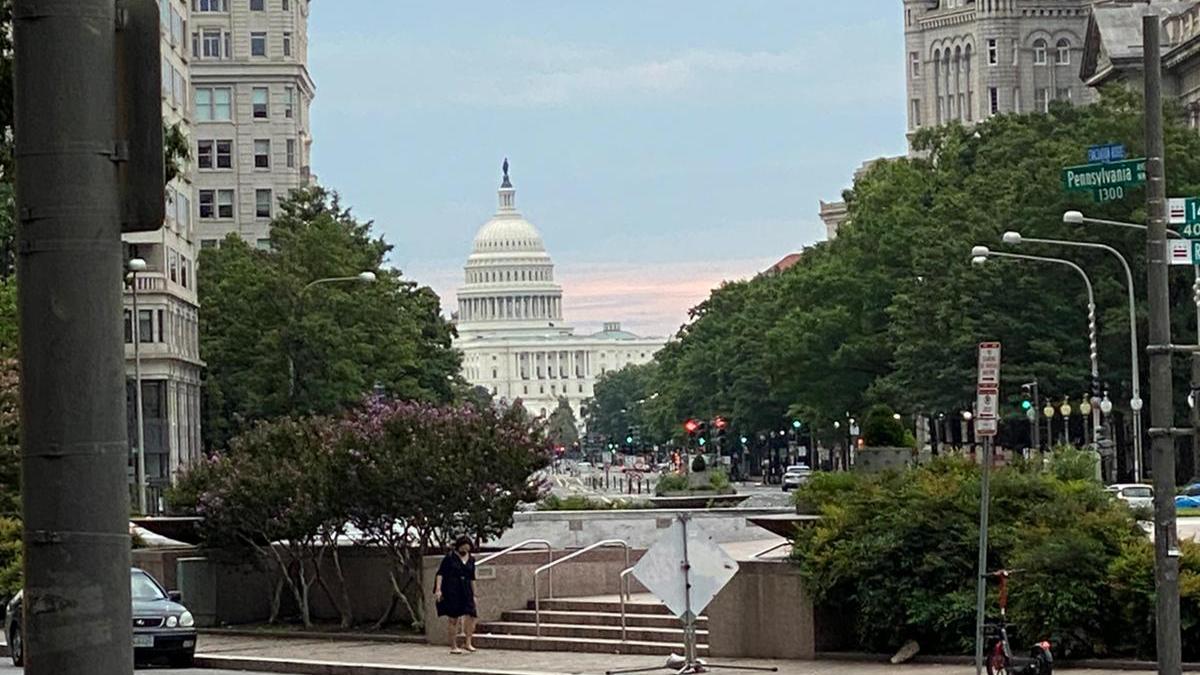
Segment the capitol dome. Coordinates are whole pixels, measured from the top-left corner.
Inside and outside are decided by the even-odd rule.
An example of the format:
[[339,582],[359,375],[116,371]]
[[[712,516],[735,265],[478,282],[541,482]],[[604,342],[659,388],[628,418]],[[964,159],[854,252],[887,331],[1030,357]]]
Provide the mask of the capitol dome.
[[541,235],[534,225],[523,218],[516,211],[506,212],[502,210],[480,228],[473,241],[473,253],[530,252],[544,252],[545,248]]

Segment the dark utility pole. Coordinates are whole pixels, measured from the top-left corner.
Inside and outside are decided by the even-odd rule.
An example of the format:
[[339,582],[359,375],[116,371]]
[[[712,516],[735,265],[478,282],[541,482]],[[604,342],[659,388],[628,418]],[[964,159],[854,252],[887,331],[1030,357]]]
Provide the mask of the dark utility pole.
[[1156,602],[1156,643],[1159,674],[1178,675],[1181,671],[1180,598],[1179,593],[1179,557],[1175,518],[1175,443],[1172,435],[1173,415],[1168,279],[1168,263],[1166,255],[1166,197],[1163,129],[1162,125],[1160,19],[1156,12],[1143,17],[1143,49],[1145,100],[1145,128],[1147,163],[1147,256],[1149,316],[1149,361],[1155,519],[1154,531]]
[[115,142],[117,85],[115,72],[117,15],[114,0],[14,0],[15,128],[18,299],[20,324],[25,599],[26,675],[111,675],[132,673],[129,513],[124,359],[121,320],[122,257],[118,165],[124,149]]

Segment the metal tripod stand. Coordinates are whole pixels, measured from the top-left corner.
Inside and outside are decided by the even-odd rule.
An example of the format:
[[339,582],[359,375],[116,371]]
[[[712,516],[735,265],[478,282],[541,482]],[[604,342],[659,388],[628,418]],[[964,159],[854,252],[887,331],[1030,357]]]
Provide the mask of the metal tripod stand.
[[722,664],[712,664],[698,658],[696,654],[696,619],[697,615],[692,606],[692,592],[691,567],[689,556],[687,529],[690,516],[684,512],[676,515],[681,525],[682,539],[682,557],[680,568],[684,585],[685,610],[681,618],[684,623],[684,656],[673,654],[668,657],[665,665],[611,670],[606,671],[606,675],[647,672],[666,669],[674,672],[678,675],[688,675],[708,672],[713,668],[767,672],[778,672],[778,667],[768,667]]

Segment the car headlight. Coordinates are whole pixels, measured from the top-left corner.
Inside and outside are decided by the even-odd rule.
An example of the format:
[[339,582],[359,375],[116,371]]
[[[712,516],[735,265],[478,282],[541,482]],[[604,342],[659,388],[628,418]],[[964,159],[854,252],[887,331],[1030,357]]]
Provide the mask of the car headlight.
[[175,616],[169,616],[166,620],[165,626],[169,628],[173,628],[177,626],[179,622],[178,618]]
[[192,614],[188,611],[184,611],[180,616],[178,622],[180,627],[192,627],[194,624],[194,618]]

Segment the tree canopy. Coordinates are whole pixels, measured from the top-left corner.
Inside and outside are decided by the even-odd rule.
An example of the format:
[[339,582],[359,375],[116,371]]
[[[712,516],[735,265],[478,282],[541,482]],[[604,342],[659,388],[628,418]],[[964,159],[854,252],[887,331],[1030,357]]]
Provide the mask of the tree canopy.
[[[460,356],[451,347],[452,326],[440,315],[439,299],[433,291],[403,278],[400,272],[383,268],[390,245],[371,235],[371,223],[358,221],[340,204],[337,195],[319,186],[294,191],[279,207],[279,214],[271,224],[270,250],[255,249],[234,234],[201,254],[199,272],[201,356],[206,360],[204,433],[208,447],[220,447],[252,421],[289,415],[334,413],[375,390],[404,399],[446,401],[463,389],[458,378]],[[377,276],[374,284],[354,281],[310,284],[319,279],[353,277],[370,270]]]
[[[1062,223],[1063,212],[1077,209],[1096,217],[1144,223],[1143,189],[1126,190],[1126,199],[1097,205],[1088,194],[1063,191],[1060,174],[1063,167],[1085,163],[1085,148],[1099,142],[1124,142],[1131,157],[1143,155],[1142,99],[1126,91],[1111,88],[1097,105],[1076,107],[1054,104],[1048,113],[992,116],[969,129],[955,124],[921,130],[913,140],[919,155],[878,161],[844,194],[849,214],[836,239],[807,247],[798,263],[786,271],[722,285],[691,312],[689,324],[655,357],[653,382],[632,388],[620,373],[601,379],[596,388],[597,410],[629,409],[634,396],[657,393],[642,413],[653,421],[644,435],[665,441],[686,418],[725,416],[740,434],[772,429],[793,413],[820,431],[879,402],[906,414],[969,410],[973,396],[976,343],[997,339],[1004,344],[1006,414],[1017,417],[1019,384],[1035,377],[1050,400],[1078,399],[1090,389],[1085,288],[1075,272],[1062,266],[993,260],[979,267],[969,263],[972,246],[980,244],[1002,251],[1001,233],[1014,229],[1026,236],[1109,243],[1124,253],[1132,265],[1138,297],[1145,297],[1144,237],[1137,231]],[[1123,275],[1117,262],[1107,253],[1024,244],[1016,251],[1074,259],[1089,272],[1097,292],[1101,378],[1118,410],[1130,399],[1129,327]],[[1195,194],[1200,187],[1200,137],[1185,125],[1180,111],[1169,105],[1166,112],[1166,173],[1169,195]],[[1189,277],[1172,274],[1173,335],[1185,342],[1196,337]],[[1144,302],[1139,309],[1139,332],[1145,333]]]

